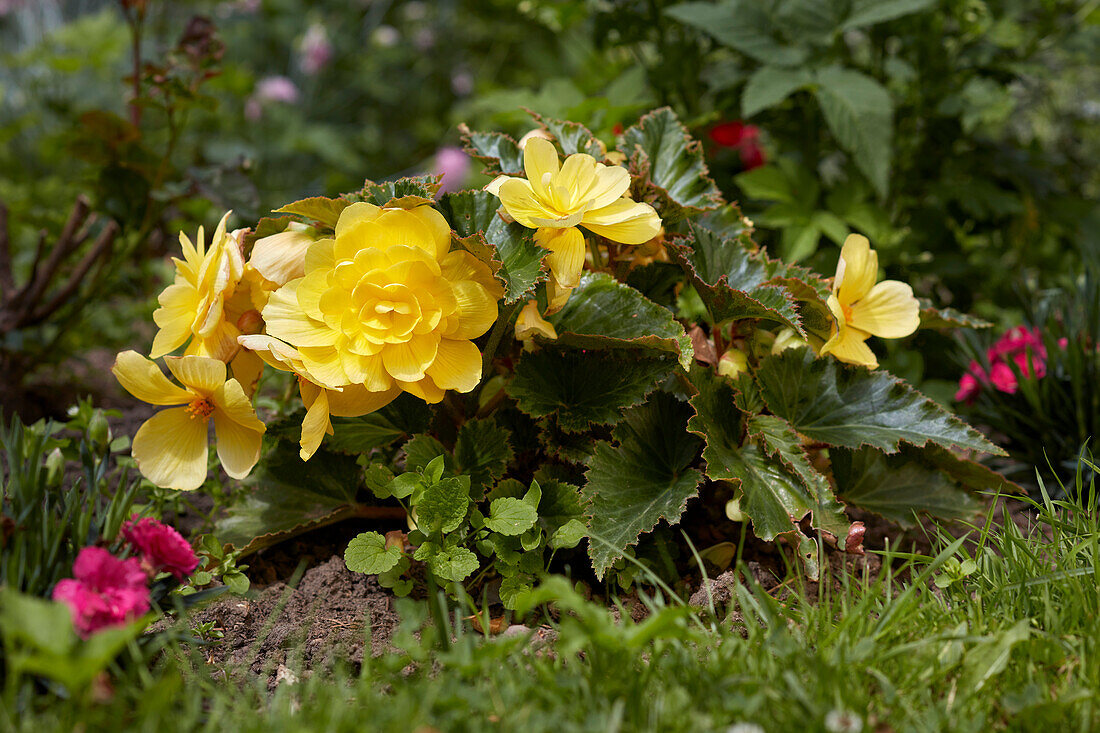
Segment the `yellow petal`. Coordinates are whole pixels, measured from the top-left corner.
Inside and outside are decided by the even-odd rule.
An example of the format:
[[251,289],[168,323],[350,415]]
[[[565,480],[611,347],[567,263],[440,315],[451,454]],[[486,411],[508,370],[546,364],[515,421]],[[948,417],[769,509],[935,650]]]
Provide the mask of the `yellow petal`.
[[242,348],[230,364],[233,377],[242,387],[248,396],[253,395],[263,372],[264,362],[261,356],[253,351]]
[[568,155],[561,169],[551,180],[549,186],[550,201],[554,204],[554,208],[563,213],[570,213],[588,204],[588,193],[596,181],[596,161],[592,156],[581,153]]
[[362,385],[368,390],[377,392],[391,389],[393,381],[384,364],[384,357],[380,355],[364,356],[344,351],[340,353],[341,363],[347,376],[347,385]]
[[300,456],[303,461],[307,461],[318,449],[325,435],[332,433],[329,411],[328,391],[317,387],[307,382],[301,386],[301,390],[303,401],[307,406],[307,411],[302,424],[300,443]]
[[411,209],[400,209],[405,215],[413,217],[420,221],[430,236],[430,240],[434,243],[435,259],[440,262],[450,250],[452,229],[441,213],[428,205],[422,205]]
[[549,199],[547,184],[559,171],[559,161],[557,152],[553,143],[541,137],[530,137],[523,149],[523,158],[525,173],[535,195],[544,200]]
[[523,226],[530,228],[539,228],[534,220],[553,220],[561,217],[558,213],[549,209],[537,197],[527,179],[511,178],[501,183],[498,191],[498,195],[503,206],[510,216]]
[[499,191],[502,184],[506,181],[514,177],[515,176],[499,175],[482,189],[499,198]]
[[913,294],[912,288],[907,284],[898,281],[888,280],[875,284],[869,293],[851,306],[850,325],[877,336],[885,338],[900,338],[908,336],[917,330],[920,322],[919,303]]
[[414,382],[402,381],[397,382],[398,386],[405,391],[408,392],[430,404],[440,403],[445,395],[445,391],[438,387],[430,377],[426,376],[422,379]]
[[381,354],[386,371],[397,380],[412,382],[417,382],[425,377],[425,370],[434,360],[440,338],[438,334],[430,334],[422,336],[415,336],[407,342],[399,344],[387,344]]
[[220,320],[206,335],[197,335],[192,339],[184,353],[185,356],[198,356],[207,357],[226,362],[230,361],[236,354],[239,349],[239,345],[237,341],[240,332],[235,325],[224,320]]
[[285,231],[256,240],[248,263],[266,279],[280,286],[291,280],[302,277],[305,273],[305,261],[306,253],[316,240],[310,227],[294,222]]
[[496,320],[498,315],[498,297],[495,292],[491,293],[480,283],[468,280],[453,283],[451,288],[456,304],[456,318],[451,321],[456,324],[441,334],[455,339],[470,339],[479,337],[488,331]]
[[549,316],[559,311],[568,301],[573,290],[572,288],[565,288],[561,287],[551,278],[546,284],[546,289],[548,305],[545,315]]
[[351,383],[345,371],[338,351],[333,347],[303,347],[298,350],[309,379],[320,384],[336,386],[340,386]]
[[135,434],[132,446],[132,454],[142,474],[159,487],[181,490],[194,490],[201,486],[207,475],[207,420],[195,418],[184,408],[172,408],[158,413],[143,424]]
[[350,205],[341,212],[335,228],[335,235],[337,239],[350,235],[363,224],[375,221],[381,214],[381,208],[367,202],[358,202]]
[[160,329],[155,337],[150,354],[151,358],[158,358],[177,349],[184,344],[191,335],[191,325],[195,319],[199,305],[198,293],[192,285],[176,283],[167,287],[158,298],[160,306],[153,314],[153,320]]
[[612,241],[624,244],[641,244],[650,240],[660,232],[661,221],[655,210],[647,204],[621,198],[604,207],[586,212],[580,225]]
[[158,405],[175,405],[186,404],[194,400],[194,395],[169,381],[155,363],[133,350],[118,353],[112,371],[122,387],[135,397],[147,403]]
[[529,300],[519,315],[515,325],[515,337],[520,340],[528,340],[537,334],[549,339],[557,339],[557,333],[553,326],[539,314],[537,300]]
[[450,389],[465,393],[474,389],[481,380],[482,370],[482,354],[473,341],[463,340],[441,339],[435,358],[426,373],[438,387],[445,390]]
[[234,420],[221,411],[215,411],[214,420],[217,448],[217,453],[223,469],[233,479],[245,479],[259,460],[262,442],[262,432],[245,426]]
[[842,324],[820,350],[821,355],[831,354],[842,362],[865,366],[873,369],[878,367],[877,358],[865,342],[868,337],[868,334]]
[[400,388],[395,384],[388,389],[380,391],[370,391],[361,385],[348,385],[340,391],[329,391],[327,397],[329,404],[330,414],[343,417],[354,417],[364,415],[380,409],[394,400],[401,392]]
[[216,389],[211,397],[215,407],[215,417],[219,414],[243,427],[262,435],[266,430],[264,423],[257,417],[250,400],[239,383],[234,379],[230,379]]
[[200,395],[207,396],[212,394],[226,382],[226,363],[213,358],[202,356],[184,356],[182,357],[166,357],[165,362],[169,369],[179,382],[193,390]]
[[333,346],[337,341],[338,333],[319,321],[309,318],[301,309],[297,301],[297,286],[300,280],[294,280],[275,291],[263,311],[263,317],[268,333],[297,347],[314,346]]
[[618,166],[609,166],[598,164],[596,170],[596,179],[586,196],[590,199],[589,210],[596,210],[609,206],[624,195],[630,187],[630,175],[626,169]]
[[333,270],[318,268],[310,271],[297,282],[295,290],[298,305],[302,313],[317,321],[321,321],[325,318],[321,304],[322,298],[331,290],[330,286]]
[[582,232],[576,227],[565,229],[537,229],[534,241],[539,245],[551,251],[546,257],[546,261],[557,284],[563,288],[572,288],[577,286],[585,261],[585,241]]
[[878,276],[878,267],[877,254],[872,250],[866,237],[856,234],[851,234],[845,240],[841,253],[833,286],[833,290],[843,305],[850,305],[864,297],[870,292]]

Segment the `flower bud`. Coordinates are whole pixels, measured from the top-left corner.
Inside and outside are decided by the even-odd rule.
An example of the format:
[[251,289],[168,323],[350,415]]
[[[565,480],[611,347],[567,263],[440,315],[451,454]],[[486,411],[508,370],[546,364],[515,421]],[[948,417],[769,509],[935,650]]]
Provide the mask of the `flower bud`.
[[553,326],[539,314],[537,300],[529,300],[519,315],[515,325],[515,337],[520,340],[530,340],[537,334],[549,339],[557,339],[557,333]]
[[65,460],[59,448],[55,448],[48,455],[45,462],[46,472],[46,480],[47,486],[54,487],[59,486],[63,477]]
[[241,334],[248,335],[259,334],[263,328],[263,321],[260,313],[254,309],[250,309],[242,314],[238,319],[236,325]]
[[748,367],[748,363],[747,354],[736,348],[730,348],[720,357],[718,368],[719,374],[730,378],[734,378],[741,373],[747,371]]
[[106,418],[101,410],[96,410],[89,421],[87,431],[88,438],[97,446],[108,446],[111,440],[111,432]]
[[790,328],[784,328],[777,333],[771,349],[771,354],[776,355],[790,348],[800,348],[808,345],[806,341],[797,332]]

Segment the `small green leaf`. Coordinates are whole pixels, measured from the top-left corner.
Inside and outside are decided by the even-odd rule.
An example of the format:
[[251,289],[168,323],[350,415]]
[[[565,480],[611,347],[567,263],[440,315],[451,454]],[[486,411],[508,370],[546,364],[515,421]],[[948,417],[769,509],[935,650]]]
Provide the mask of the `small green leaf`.
[[422,470],[422,474],[428,483],[436,483],[441,479],[445,468],[445,459],[443,455],[439,455],[432,459]]
[[807,70],[800,68],[790,69],[773,66],[763,66],[755,71],[746,84],[741,96],[742,116],[748,118],[783,101],[793,93],[810,85],[813,80],[811,75]]
[[820,442],[852,448],[869,445],[890,453],[897,452],[902,441],[918,446],[933,443],[945,447],[957,446],[1000,455],[1004,452],[971,427],[936,403],[922,395],[909,385],[884,371],[844,365],[832,358],[815,358],[810,349],[792,349],[762,360],[756,373],[763,399],[772,413],[786,420],[797,432]]
[[366,181],[363,188],[352,198],[379,206],[396,206],[410,208],[421,205],[434,203],[434,198],[442,183],[442,175],[422,175],[424,176],[406,177],[379,183]]
[[490,514],[484,524],[491,530],[507,536],[516,536],[522,534],[535,525],[538,518],[538,514],[535,508],[528,503],[520,499],[506,497],[493,500],[490,506]]
[[614,431],[615,445],[602,442],[598,444],[587,474],[585,497],[591,501],[591,512],[589,554],[598,577],[602,578],[613,562],[622,556],[626,548],[636,543],[640,533],[650,531],[662,517],[672,524],[678,520],[690,498],[696,495],[701,473],[689,467],[698,454],[701,442],[685,430],[691,408],[668,394],[658,392],[644,405],[630,409]]
[[386,487],[386,490],[390,496],[400,499],[404,499],[414,494],[423,484],[420,474],[413,472],[407,472],[393,478]]
[[379,499],[386,499],[393,495],[392,490],[390,485],[394,478],[393,472],[385,465],[380,463],[372,463],[365,468],[364,473],[364,481],[368,489]]
[[506,609],[514,610],[522,598],[533,590],[533,580],[530,576],[520,573],[505,577],[502,581],[499,590],[499,594],[502,603]]
[[470,481],[468,476],[445,478],[445,479],[426,487],[415,507],[418,527],[427,533],[440,531],[445,533],[453,531],[463,524],[470,503],[469,494]]
[[228,587],[231,592],[237,595],[244,595],[250,589],[250,582],[247,576],[239,570],[233,569],[223,574],[222,579],[223,583]]
[[406,471],[421,471],[434,459],[439,456],[444,456],[446,460],[449,456],[446,450],[440,442],[432,436],[424,434],[417,434],[405,444],[404,449],[406,456]]
[[547,319],[553,324],[558,335],[557,344],[592,349],[649,349],[674,354],[685,369],[694,357],[690,338],[668,310],[648,300],[636,290],[615,280],[605,273],[585,273],[562,310]]
[[517,366],[513,380],[507,388],[508,394],[515,399],[520,410],[536,418],[554,414],[561,429],[570,432],[583,432],[595,425],[616,424],[621,418],[623,409],[637,405],[675,370],[676,362],[668,357],[631,357],[622,353],[594,351],[560,350],[546,346],[538,351],[524,353]]
[[465,151],[471,156],[485,163],[485,173],[490,176],[502,174],[509,175],[520,175],[524,174],[522,151],[515,140],[504,134],[492,132],[488,133],[474,132],[463,124],[458,127]]
[[505,287],[505,303],[513,303],[528,296],[538,283],[545,280],[548,270],[543,261],[543,256],[549,252],[534,243],[534,230],[526,228],[516,222],[507,223],[497,215],[491,222],[485,234],[485,240],[493,249],[501,264],[496,276]]
[[467,548],[459,546],[450,546],[443,549],[427,557],[428,566],[437,577],[456,583],[460,582],[479,569],[480,565],[476,555]]
[[332,199],[324,197],[314,197],[301,200],[284,206],[274,211],[278,213],[285,213],[295,215],[318,223],[330,229],[334,229],[341,213],[349,205],[349,201],[342,198]]
[[397,547],[386,547],[386,540],[382,535],[376,532],[365,532],[359,534],[350,541],[344,553],[345,563],[349,571],[373,575],[386,572],[396,567],[402,556],[401,550]]
[[687,2],[667,8],[664,12],[675,19],[710,35],[720,43],[763,63],[784,66],[796,66],[806,60],[807,48],[788,45],[780,39],[779,29],[769,13],[772,3],[762,3],[757,0],[730,0],[722,3],[698,2]]
[[583,538],[587,536],[588,530],[584,523],[577,519],[570,519],[564,524],[557,528],[550,537],[548,544],[552,549],[569,549],[577,546]]

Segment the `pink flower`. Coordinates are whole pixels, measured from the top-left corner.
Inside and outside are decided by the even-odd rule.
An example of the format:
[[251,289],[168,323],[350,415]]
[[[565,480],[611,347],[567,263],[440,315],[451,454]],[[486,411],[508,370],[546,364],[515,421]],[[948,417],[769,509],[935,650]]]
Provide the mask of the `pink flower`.
[[1041,359],[1045,360],[1047,355],[1039,328],[1031,329],[1020,326],[1012,329],[1005,333],[989,351],[989,357],[991,361],[998,357],[1014,355],[1024,352],[1029,349]]
[[469,156],[458,147],[444,147],[439,150],[436,155],[433,168],[433,174],[438,175],[442,173],[443,177],[440,193],[460,190],[471,168],[471,162]]
[[309,76],[315,75],[331,61],[333,54],[333,49],[326,30],[323,25],[316,23],[308,28],[301,41],[299,47],[301,55],[299,59],[299,65],[303,73]]
[[1000,391],[1010,394],[1015,394],[1019,387],[1017,378],[1008,361],[1013,362],[1023,377],[1037,379],[1045,377],[1047,352],[1039,329],[1020,326],[1011,329],[1001,336],[994,345],[987,350],[987,356],[990,366],[988,375],[976,361],[972,361],[968,367],[968,373],[961,378],[955,400],[972,402],[982,386],[990,384]]
[[959,384],[959,388],[954,397],[955,401],[960,402],[969,402],[973,400],[979,392],[981,387],[978,379],[968,372],[961,377]]
[[75,629],[85,639],[99,629],[122,624],[139,616],[149,610],[149,592],[146,584],[147,576],[136,557],[122,561],[100,547],[85,547],[80,552],[73,566],[74,579],[65,579],[58,582],[53,591],[53,599],[69,606]]
[[257,85],[255,95],[261,102],[278,102],[292,104],[298,101],[300,94],[299,89],[292,80],[284,76],[271,76],[263,78]]
[[133,518],[124,524],[121,531],[124,538],[140,553],[144,565],[152,575],[166,570],[180,580],[191,574],[197,566],[199,561],[190,544],[173,528],[150,518],[137,519]]

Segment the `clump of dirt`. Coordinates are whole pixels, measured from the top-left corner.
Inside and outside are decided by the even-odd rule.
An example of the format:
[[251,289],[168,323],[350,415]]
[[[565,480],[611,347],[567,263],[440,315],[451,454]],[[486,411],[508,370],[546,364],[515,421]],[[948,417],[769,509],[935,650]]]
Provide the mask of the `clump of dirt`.
[[366,639],[369,632],[371,654],[377,656],[387,650],[399,619],[392,607],[393,595],[379,586],[373,577],[348,571],[341,556],[333,557],[307,570],[295,588],[280,580],[259,589],[248,597],[225,597],[192,613],[188,620],[193,625],[212,622],[223,635],[220,642],[205,648],[208,662],[219,666],[246,667],[254,674],[270,674],[279,665],[313,667],[321,665],[330,655],[339,655],[354,664],[362,663]]

